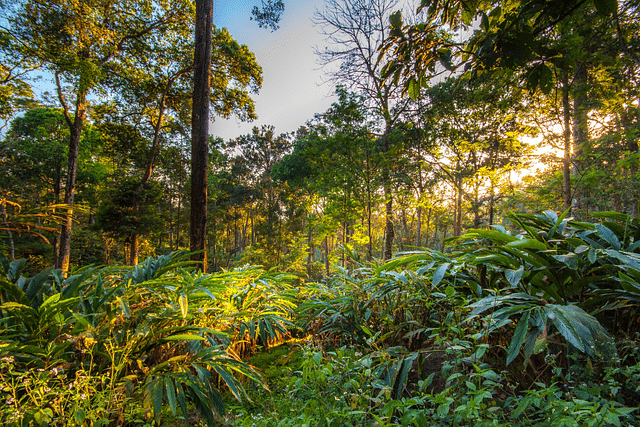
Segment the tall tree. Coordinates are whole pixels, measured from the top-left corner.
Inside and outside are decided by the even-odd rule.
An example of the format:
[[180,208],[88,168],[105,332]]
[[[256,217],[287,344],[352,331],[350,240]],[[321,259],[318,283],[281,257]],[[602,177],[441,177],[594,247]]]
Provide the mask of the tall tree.
[[272,178],[272,170],[275,164],[282,160],[283,156],[290,151],[291,145],[288,134],[276,135],[274,126],[264,126],[260,128],[254,127],[251,134],[245,135],[229,142],[227,150],[241,153],[230,160],[230,163],[238,169],[244,169],[248,172],[244,184],[250,189],[253,196],[249,202],[249,214],[252,222],[257,222],[252,228],[252,239],[261,249],[265,250],[268,259],[264,261],[271,265],[277,265],[281,251],[281,225],[282,203],[281,192],[276,186]]
[[[165,31],[161,40],[152,39],[142,41],[136,45],[138,53],[134,59],[120,68],[112,86],[118,89],[115,99],[119,101],[122,116],[135,120],[137,128],[141,130],[149,141],[145,162],[139,174],[140,178],[136,192],[142,199],[142,192],[152,176],[162,150],[171,139],[170,135],[180,131],[188,121],[187,111],[192,99],[193,50],[194,46],[190,33],[193,22],[190,17],[179,24],[173,26]],[[226,30],[213,28],[211,53],[209,64],[210,82],[209,95],[206,101],[213,114],[226,117],[236,113],[242,120],[255,118],[253,101],[249,97],[249,92],[257,90],[261,83],[261,70],[248,48],[237,43]],[[131,235],[130,264],[137,264],[138,236]],[[132,198],[133,210],[137,212],[136,199]],[[196,155],[196,161],[202,160]]]
[[[207,181],[208,159],[209,121],[210,77],[213,25],[213,0],[196,0],[195,43],[194,64],[194,82],[192,110],[191,155],[191,210],[190,243],[191,251],[196,253],[192,256],[192,260],[198,262],[204,272],[206,271],[207,259]],[[285,5],[281,0],[262,2],[262,11],[258,8],[254,8],[252,12],[254,17],[262,27],[270,26],[275,30]]]
[[153,0],[98,0],[71,2],[59,0],[26,0],[7,18],[8,27],[2,30],[18,41],[15,46],[23,54],[39,61],[44,69],[54,75],[58,98],[70,133],[64,203],[68,205],[67,219],[61,231],[61,243],[56,265],[66,273],[69,268],[70,245],[73,220],[73,209],[81,134],[86,120],[89,94],[101,85],[113,64],[126,60],[132,44],[143,38],[159,34],[175,22],[179,22],[191,12],[191,3],[186,0],[157,1]]
[[[379,129],[382,151],[387,154],[392,148],[391,133],[407,108],[408,100],[402,98],[398,87],[385,79],[382,73],[383,68],[386,64],[385,58],[380,58],[380,51],[389,36],[389,18],[398,1],[394,0],[328,0],[323,11],[315,15],[314,22],[322,27],[330,47],[318,52],[321,64],[339,66],[330,72],[330,77],[347,88],[364,95],[372,111],[380,120]],[[385,244],[384,256],[387,260],[392,257],[394,235],[392,177],[392,163],[388,162],[382,171],[385,211]]]
[[190,245],[191,251],[196,252],[191,259],[197,262],[204,273],[207,268],[207,254],[206,250],[207,234],[207,188],[209,120],[210,75],[213,23],[213,0],[196,0],[195,42],[194,61],[194,84],[192,108],[191,155],[191,196]]

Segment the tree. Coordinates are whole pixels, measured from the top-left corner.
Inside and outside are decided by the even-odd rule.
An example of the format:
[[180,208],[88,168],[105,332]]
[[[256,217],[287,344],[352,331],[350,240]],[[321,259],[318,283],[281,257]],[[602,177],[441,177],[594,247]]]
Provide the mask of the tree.
[[[206,272],[207,258],[207,184],[209,120],[210,78],[211,53],[213,26],[213,0],[196,0],[195,43],[194,64],[194,81],[192,113],[191,150],[191,214],[190,241],[191,251],[196,253],[192,256],[192,260],[197,261],[202,269]],[[254,7],[253,12],[254,17],[262,27],[270,26],[275,30],[284,6],[281,0],[274,1],[268,0],[267,4],[263,1],[263,11]]]
[[6,159],[4,175],[9,181],[5,181],[3,186],[7,189],[19,187],[22,197],[32,199],[35,203],[56,204],[61,202],[61,193],[66,170],[67,144],[69,131],[60,110],[48,108],[34,108],[26,111],[24,115],[16,118],[12,121],[6,136],[0,147],[0,156]]
[[[165,31],[161,40],[144,40],[136,45],[137,53],[133,60],[118,69],[118,74],[112,79],[111,86],[118,89],[115,96],[121,116],[126,117],[142,132],[147,140],[144,163],[138,173],[140,177],[137,192],[142,199],[142,192],[151,178],[164,146],[168,145],[173,137],[178,136],[188,122],[188,110],[192,96],[193,51],[195,47],[189,33],[193,22],[186,18],[182,23],[173,26]],[[233,113],[244,119],[254,119],[254,105],[249,96],[249,91],[256,91],[261,85],[261,70],[249,49],[236,43],[226,29],[212,29],[212,50],[209,67],[212,76],[207,102],[217,116],[228,117]],[[130,262],[133,266],[137,264],[138,238],[134,233],[131,237]],[[134,212],[137,208],[135,196],[132,200]]]
[[463,204],[469,204],[473,215],[473,227],[478,228],[484,223],[494,224],[494,209],[500,180],[498,175],[516,167],[525,160],[529,148],[521,141],[522,137],[535,135],[535,129],[525,124],[529,110],[522,105],[522,90],[510,89],[510,84],[504,84],[501,88],[495,87],[493,79],[482,82],[451,78],[434,86],[426,91],[420,114],[430,118],[428,129],[438,146],[438,151],[425,159],[433,168],[440,181],[450,183],[454,193],[454,235],[461,235],[463,226]]
[[[391,82],[386,80],[382,72],[387,60],[380,56],[380,52],[389,34],[388,20],[398,1],[392,0],[329,0],[326,4],[323,12],[318,12],[314,18],[314,22],[322,27],[330,46],[318,53],[322,64],[327,65],[337,64],[338,68],[330,73],[330,77],[335,81],[344,85],[346,89],[356,91],[364,96],[372,112],[380,121],[378,128],[383,153],[390,153],[392,145],[391,133],[406,110],[409,102],[401,98],[400,90]],[[385,246],[384,255],[385,259],[391,258],[394,238],[391,157],[386,155],[388,161],[382,168],[382,184],[384,192],[385,214]]]
[[[624,1],[619,11],[617,0],[589,0],[553,1],[523,0],[512,2],[485,0],[470,3],[462,1],[443,2],[422,0],[417,11],[424,11],[422,22],[404,25],[400,11],[393,16],[391,38],[385,47],[395,58],[384,72],[389,79],[405,78],[404,90],[413,96],[417,96],[416,88],[427,85],[433,74],[434,64],[440,64],[452,70],[462,67],[472,78],[488,73],[514,71],[520,75],[522,84],[532,92],[539,90],[548,95],[555,86],[561,92],[564,133],[563,188],[565,208],[575,207],[583,215],[589,206],[586,197],[588,190],[580,183],[587,172],[582,158],[590,143],[589,114],[594,104],[588,94],[592,83],[591,76],[600,73],[606,56],[613,55],[624,61],[635,57],[635,62],[640,63],[632,52],[633,41],[623,29],[626,15],[634,6],[627,7]],[[446,26],[453,32],[469,31],[475,21],[480,27],[469,39],[457,44],[437,31],[438,26]]]
[[179,22],[191,13],[191,3],[185,0],[156,1],[152,0],[130,0],[124,1],[108,0],[82,1],[78,2],[26,0],[7,18],[8,28],[2,28],[3,33],[18,41],[15,45],[19,53],[38,61],[44,69],[54,75],[58,98],[70,132],[64,202],[68,207],[67,220],[61,231],[61,243],[56,265],[66,273],[69,268],[70,245],[73,220],[73,209],[81,134],[86,120],[89,94],[100,86],[112,67],[120,61],[126,61],[132,45],[144,38],[159,34],[174,23]]
[[192,260],[199,262],[199,268],[206,273],[207,265],[207,253],[206,249],[207,235],[207,180],[208,158],[209,120],[210,77],[211,54],[213,23],[213,0],[196,0],[195,42],[194,65],[194,84],[192,108],[191,155],[191,196],[190,247],[191,251],[196,253],[192,256]]
[[373,226],[374,204],[379,202],[377,192],[382,181],[381,174],[384,153],[381,140],[373,132],[374,125],[370,121],[363,96],[348,92],[342,87],[338,87],[336,91],[338,99],[326,112],[317,115],[315,120],[310,123],[309,130],[296,139],[294,155],[304,159],[303,168],[308,170],[309,176],[305,181],[310,191],[322,198],[325,204],[324,212],[332,217],[342,225],[342,242],[349,245],[354,223],[360,216],[366,223],[366,259],[371,260],[373,256]]
[[229,142],[226,147],[228,151],[241,153],[228,160],[237,170],[246,170],[245,179],[242,183],[250,192],[246,194],[252,196],[247,200],[251,222],[252,242],[256,243],[261,249],[266,251],[266,262],[273,265],[279,265],[279,256],[282,250],[281,246],[282,198],[281,189],[277,188],[272,178],[273,167],[291,150],[291,143],[287,134],[277,135],[273,126],[263,126],[260,128],[254,127],[251,134],[245,135]]

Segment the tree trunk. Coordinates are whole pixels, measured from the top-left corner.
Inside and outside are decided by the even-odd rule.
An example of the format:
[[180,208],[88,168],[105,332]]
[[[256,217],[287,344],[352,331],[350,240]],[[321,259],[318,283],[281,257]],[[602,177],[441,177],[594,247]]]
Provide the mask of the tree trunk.
[[434,229],[433,240],[431,244],[430,246],[427,239],[427,246],[435,248],[436,246],[437,240],[438,226],[437,215],[436,218],[434,220]]
[[384,195],[385,201],[385,237],[384,260],[392,259],[393,255],[394,227],[392,219],[393,217],[393,199],[389,174],[389,173],[385,166],[385,170],[383,174]]
[[571,183],[571,110],[569,100],[569,90],[568,73],[565,72],[562,77],[562,100],[564,121],[564,130],[563,134],[564,142],[563,173],[563,193],[564,211],[572,207]]
[[250,212],[251,230],[251,245],[254,246],[255,246],[256,241],[255,236],[254,217],[254,215],[253,208],[250,208]]
[[428,236],[430,225],[430,221],[432,212],[432,208],[430,207],[428,210],[427,216],[427,220],[425,228],[425,237],[426,239],[425,246],[428,247],[429,234]]
[[309,274],[311,271],[311,266],[313,263],[313,258],[314,254],[312,240],[312,230],[311,221],[307,221],[308,223],[307,245],[308,249],[307,266],[307,273]]
[[[75,191],[75,184],[77,172],[77,166],[81,134],[86,113],[86,100],[87,92],[81,92],[77,94],[76,105],[76,109],[73,124],[65,107],[65,116],[70,127],[70,135],[67,174],[65,189],[64,202],[67,206],[67,211],[65,221],[61,227],[60,242],[58,257],[55,261],[55,267],[61,269],[65,276],[69,270],[71,237],[73,222],[73,207]],[[62,89],[58,84],[58,94],[62,101]]]
[[213,240],[211,257],[210,258],[212,262],[212,271],[218,271],[217,249],[218,237],[218,230],[216,216],[214,214],[212,219],[213,223],[212,225],[213,231]]
[[[138,264],[139,248],[139,236],[137,233],[133,233],[130,237],[130,244],[129,265],[134,266]],[[141,195],[141,191],[137,192],[138,193],[134,197],[132,209],[134,213],[139,211],[139,199],[138,199]],[[140,185],[139,189],[142,187]]]
[[367,231],[368,235],[367,254],[367,261],[371,261],[373,257],[372,252],[372,242],[373,238],[372,233],[372,197],[371,184],[369,179],[368,168],[367,166],[367,178],[368,176],[367,183]]
[[176,250],[180,249],[181,228],[180,222],[181,216],[182,198],[182,194],[179,194],[178,199],[178,203],[176,217],[176,227],[175,238]]
[[416,247],[420,247],[422,235],[422,207],[418,205],[417,212],[417,216],[416,237]]
[[574,174],[576,183],[574,193],[576,212],[572,213],[580,219],[585,213],[587,208],[586,204],[584,187],[579,184],[580,179],[585,167],[583,156],[584,152],[589,140],[588,125],[588,119],[587,94],[586,87],[588,76],[587,68],[585,64],[577,64],[574,75],[574,97],[573,120],[573,132]]
[[139,250],[139,235],[134,233],[131,237],[130,242],[130,248],[129,265],[134,266],[138,264]]
[[[455,196],[455,205],[454,214],[455,212],[454,220],[453,235],[458,237],[461,233],[462,225],[462,173],[458,171],[458,176],[456,177]],[[459,164],[457,164],[455,168],[459,169]]]
[[325,260],[325,266],[326,276],[328,277],[330,273],[329,253],[329,247],[328,236],[325,236],[324,242]]
[[[637,155],[638,153],[637,132],[631,116],[633,113],[628,109],[633,107],[627,107],[629,108],[621,113],[620,118],[621,129],[627,141],[627,149],[631,155]],[[636,162],[629,162],[629,175],[630,201],[629,212],[632,216],[637,217],[640,200],[638,188],[638,166]],[[636,117],[636,123],[639,121]]]
[[198,267],[206,273],[207,263],[206,245],[207,237],[207,180],[208,158],[210,83],[209,78],[211,65],[213,6],[213,0],[196,0],[196,15],[194,69],[194,83],[192,121],[191,184],[191,212],[190,235],[190,248],[192,252],[201,251],[192,256],[192,260],[198,262]]
[[[7,233],[8,240],[9,260],[14,260],[15,258],[15,254],[13,236],[11,231],[7,229],[6,233]],[[7,220],[6,205],[5,201],[3,201],[0,206],[1,206],[3,220],[6,224]]]
[[174,232],[175,234],[174,227],[175,223],[173,217],[173,197],[170,197],[169,208],[169,247],[170,251],[171,251],[175,250],[173,244],[174,246]]
[[494,216],[495,194],[495,185],[493,181],[493,179],[491,179],[490,188],[489,210],[489,220],[488,225],[490,226],[494,224]]

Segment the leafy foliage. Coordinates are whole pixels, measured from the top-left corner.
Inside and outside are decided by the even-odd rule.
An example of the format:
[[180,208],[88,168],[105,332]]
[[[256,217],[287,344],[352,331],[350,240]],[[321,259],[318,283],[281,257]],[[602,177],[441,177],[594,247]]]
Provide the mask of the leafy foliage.
[[[251,338],[277,339],[286,334],[283,324],[289,324],[290,302],[277,296],[288,277],[267,274],[258,269],[250,268],[212,276],[193,273],[186,268],[188,254],[173,253],[128,269],[88,267],[74,271],[66,280],[58,270],[46,270],[31,278],[21,276],[25,261],[3,261],[1,314],[2,318],[2,357],[11,363],[3,367],[2,376],[12,386],[2,389],[12,403],[2,411],[3,420],[20,425],[29,421],[43,426],[43,418],[81,422],[78,417],[100,424],[108,423],[114,411],[131,411],[130,404],[137,402],[159,421],[165,403],[176,417],[180,413],[187,419],[189,403],[194,406],[209,425],[215,425],[214,408],[218,414],[225,413],[221,385],[237,399],[248,399],[241,381],[261,382],[259,374],[239,358],[233,349],[244,336],[236,333],[244,324],[260,324],[259,331]],[[74,404],[74,413],[66,405],[56,406],[45,400],[34,400],[31,387],[18,381],[33,369],[54,374],[39,376],[40,383],[52,389],[86,387],[93,393],[91,398]],[[268,302],[260,313],[254,300],[255,311],[244,312],[241,321],[233,305],[224,301],[237,301],[239,294],[258,288]],[[100,390],[110,390],[109,401],[97,403],[105,395]],[[276,306],[287,310],[278,312]]]

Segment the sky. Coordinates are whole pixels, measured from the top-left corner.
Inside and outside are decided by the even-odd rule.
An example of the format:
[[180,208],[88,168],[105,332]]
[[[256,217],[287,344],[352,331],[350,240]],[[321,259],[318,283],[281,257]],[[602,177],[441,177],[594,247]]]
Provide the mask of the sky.
[[263,68],[263,85],[258,95],[251,95],[255,101],[258,119],[251,122],[242,122],[234,117],[227,120],[218,117],[210,126],[210,133],[214,136],[226,140],[250,133],[253,126],[274,125],[276,134],[293,132],[313,118],[314,114],[326,111],[335,100],[333,84],[325,81],[323,71],[317,61],[314,49],[324,44],[324,37],[320,32],[320,28],[314,25],[311,18],[316,10],[322,10],[324,0],[285,0],[285,10],[280,22],[280,28],[273,32],[269,29],[259,28],[256,22],[250,20],[251,10],[255,5],[260,5],[260,0],[214,0],[214,25],[219,28],[226,27],[237,42],[247,45],[255,55],[258,63]]

